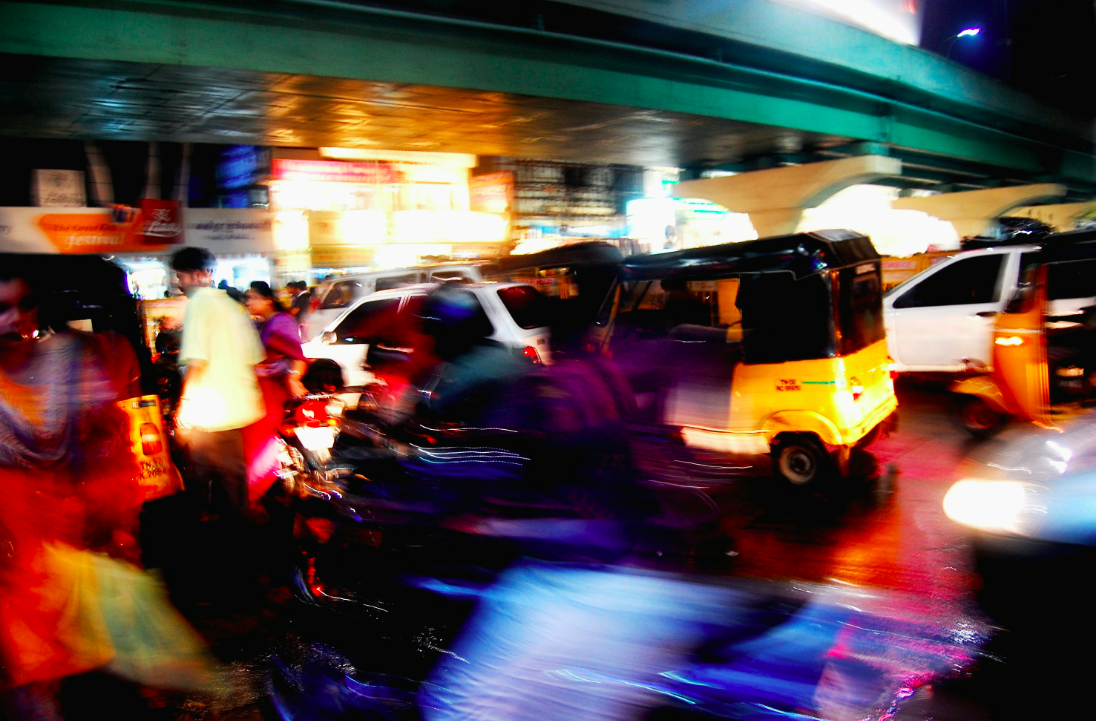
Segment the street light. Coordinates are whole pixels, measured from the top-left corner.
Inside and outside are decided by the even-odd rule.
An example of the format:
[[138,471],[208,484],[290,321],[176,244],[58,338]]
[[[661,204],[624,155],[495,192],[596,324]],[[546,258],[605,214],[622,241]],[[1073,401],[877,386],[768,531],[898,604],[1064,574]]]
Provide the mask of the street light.
[[950,59],[950,53],[955,42],[960,39],[966,37],[974,37],[980,34],[982,29],[979,27],[970,27],[962,30],[958,33],[950,38],[949,40],[945,57]]

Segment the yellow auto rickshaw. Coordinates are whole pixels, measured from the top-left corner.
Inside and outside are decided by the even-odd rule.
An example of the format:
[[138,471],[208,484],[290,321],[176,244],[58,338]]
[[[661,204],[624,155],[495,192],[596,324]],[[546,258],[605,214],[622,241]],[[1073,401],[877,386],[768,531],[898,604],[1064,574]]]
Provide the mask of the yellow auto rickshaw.
[[[1087,278],[1096,262],[1096,249],[1072,244],[1066,247],[1046,249],[1038,256],[1031,255],[1030,266],[1024,270],[1025,279],[1004,311],[995,318],[990,372],[956,381],[949,389],[960,396],[959,420],[968,431],[979,437],[990,436],[1012,418],[1050,427],[1089,404],[1096,398],[1096,306],[1089,306],[1060,317],[1050,315],[1051,301],[1063,292],[1073,294],[1078,277],[1091,286],[1093,282]],[[1058,290],[1067,285],[1068,291]]]
[[867,236],[835,229],[626,259],[598,317],[595,344],[619,366],[632,385],[637,407],[635,422],[672,429],[688,447],[721,457],[752,459],[754,467],[769,467],[793,485],[810,486],[828,477],[848,476],[851,450],[868,445],[881,431],[895,427],[897,405],[884,336],[880,258]]

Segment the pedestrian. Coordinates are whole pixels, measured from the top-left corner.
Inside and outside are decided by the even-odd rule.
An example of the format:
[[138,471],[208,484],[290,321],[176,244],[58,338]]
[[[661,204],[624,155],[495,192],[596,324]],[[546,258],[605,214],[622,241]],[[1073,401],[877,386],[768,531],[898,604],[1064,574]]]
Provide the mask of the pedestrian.
[[290,315],[293,316],[299,326],[306,324],[311,311],[313,294],[304,281],[295,281],[289,283],[288,287],[294,291],[294,296],[289,311]]
[[176,252],[172,261],[178,285],[189,298],[185,312],[179,362],[186,367],[182,394],[176,418],[190,452],[195,478],[190,487],[200,494],[200,502],[216,515],[238,527],[246,519],[248,509],[247,470],[242,429],[264,417],[265,411],[255,368],[265,358],[258,334],[243,306],[232,300],[225,291],[211,287],[215,260],[210,252],[201,248],[187,247]]
[[5,718],[60,719],[63,712],[57,696],[64,679],[92,672],[111,674],[144,685],[197,688],[207,683],[207,660],[201,642],[167,603],[161,584],[136,566],[139,555],[135,537],[142,496],[137,463],[129,444],[129,419],[116,403],[133,392],[130,373],[134,364],[117,355],[126,341],[119,336],[99,336],[67,329],[67,318],[57,317],[52,325],[39,315],[39,295],[19,269],[0,268],[0,550],[0,700]]
[[222,279],[216,287],[220,290],[223,290],[229,297],[238,302],[243,302],[243,294],[236,288],[228,283],[226,279]]
[[244,297],[244,303],[250,314],[258,323],[260,339],[266,355],[264,360],[255,368],[264,402],[265,417],[245,431],[245,441],[248,448],[249,470],[248,477],[252,503],[273,483],[276,464],[274,439],[284,415],[285,404],[291,398],[300,398],[308,393],[301,381],[306,365],[295,320],[283,307],[268,284],[263,281],[253,281]]

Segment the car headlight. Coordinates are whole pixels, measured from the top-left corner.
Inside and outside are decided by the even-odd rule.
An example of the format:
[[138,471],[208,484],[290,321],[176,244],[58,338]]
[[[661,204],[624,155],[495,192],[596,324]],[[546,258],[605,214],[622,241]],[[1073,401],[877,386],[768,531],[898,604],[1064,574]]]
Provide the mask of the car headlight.
[[1022,533],[1024,512],[1029,506],[1029,495],[1031,491],[1029,484],[1013,481],[996,481],[965,479],[954,484],[946,494],[943,503],[944,512],[953,521],[977,529],[994,532]]

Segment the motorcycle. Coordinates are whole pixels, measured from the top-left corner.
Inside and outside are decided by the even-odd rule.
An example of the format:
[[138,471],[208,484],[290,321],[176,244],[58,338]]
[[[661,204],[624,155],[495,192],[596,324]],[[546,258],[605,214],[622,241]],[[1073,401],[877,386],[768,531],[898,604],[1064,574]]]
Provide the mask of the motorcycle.
[[[434,596],[432,604],[415,604],[447,617],[450,604],[475,608],[458,628],[415,611],[409,615],[420,624],[443,629],[426,638],[409,628],[406,642],[424,661],[379,670],[371,645],[342,653],[320,643],[307,648],[304,658],[275,660],[269,687],[282,719],[402,718],[639,718],[830,719],[836,721],[892,718],[919,689],[960,673],[977,657],[989,629],[958,612],[943,618],[907,598],[861,588],[761,582],[714,583],[621,567],[596,567],[523,562],[487,584],[436,576],[406,577],[403,584]],[[404,608],[389,604],[384,612],[398,615]]]

